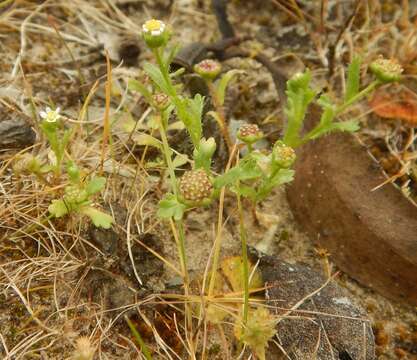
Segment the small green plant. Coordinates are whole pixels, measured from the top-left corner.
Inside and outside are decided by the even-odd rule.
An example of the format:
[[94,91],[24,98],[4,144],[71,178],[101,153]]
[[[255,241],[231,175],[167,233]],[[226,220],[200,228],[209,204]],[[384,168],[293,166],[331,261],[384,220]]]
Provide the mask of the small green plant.
[[71,131],[67,129],[62,130],[60,123],[61,116],[59,107],[54,110],[48,107],[47,107],[45,111],[41,111],[40,115],[43,120],[40,125],[41,129],[43,133],[47,139],[55,157],[55,158],[51,167],[53,170],[56,177],[59,177],[61,174],[62,162],[64,158],[66,148],[70,139],[71,135]]
[[[152,87],[132,79],[129,85],[132,90],[139,91],[153,108],[156,115],[163,153],[170,178],[170,190],[159,203],[158,215],[162,218],[170,220],[177,243],[185,285],[185,297],[190,293],[186,257],[186,243],[183,219],[186,212],[194,208],[207,206],[217,199],[223,188],[227,188],[236,194],[237,198],[240,222],[240,236],[242,241],[243,309],[240,313],[238,336],[240,340],[251,347],[258,357],[263,358],[268,340],[275,334],[274,323],[269,312],[265,309],[252,309],[249,305],[249,263],[246,252],[246,230],[244,225],[241,198],[247,198],[255,204],[266,199],[276,187],[291,182],[295,174],[292,167],[296,159],[295,148],[322,136],[335,131],[355,132],[359,126],[356,119],[340,122],[336,120],[347,108],[367,95],[380,85],[389,81],[397,81],[402,69],[380,60],[371,68],[377,79],[360,91],[360,73],[361,61],[356,57],[350,65],[346,82],[346,93],[342,101],[335,101],[327,94],[320,95],[311,85],[312,76],[309,70],[295,75],[287,82],[287,93],[288,100],[285,112],[287,119],[287,124],[283,137],[266,150],[256,150],[253,145],[263,137],[262,131],[254,124],[241,126],[236,137],[247,146],[246,154],[231,159],[231,168],[224,173],[217,176],[211,169],[212,158],[216,149],[216,144],[213,138],[206,139],[202,137],[202,121],[205,98],[201,95],[189,96],[177,80],[183,69],[170,73],[170,65],[179,46],[168,47],[170,32],[167,26],[160,20],[150,20],[143,25],[143,38],[154,55],[156,64],[144,63],[144,71],[152,81]],[[221,65],[216,61],[209,59],[197,64],[194,69],[207,83],[215,111],[210,113],[217,121],[221,132],[231,154],[232,145],[223,108],[226,88],[232,78],[241,71],[232,70],[221,76]],[[193,145],[192,169],[186,172],[178,179],[173,160],[173,154],[168,141],[168,123],[174,116],[182,122],[189,135]],[[322,115],[317,125],[309,132],[303,134],[303,125],[309,107],[314,101],[322,108]],[[218,242],[214,247],[208,296],[212,296],[219,263],[221,247]],[[187,329],[192,329],[192,317],[191,308],[185,303]],[[221,235],[216,241],[221,241]]]
[[94,177],[86,181],[81,179],[80,172],[76,165],[70,162],[67,164],[67,173],[71,183],[65,187],[64,196],[60,199],[54,199],[48,209],[52,216],[58,218],[68,214],[75,213],[88,216],[96,227],[110,228],[113,222],[113,218],[109,215],[101,211],[94,207],[92,199],[94,195],[102,191],[105,186],[106,180],[104,177]]
[[[58,181],[65,182],[69,179],[69,184],[64,187],[64,194],[61,199],[53,199],[48,208],[50,214],[49,218],[54,217],[58,218],[70,214],[78,214],[88,216],[96,227],[110,228],[113,222],[113,218],[109,215],[97,209],[93,204],[93,197],[104,189],[106,181],[105,177],[91,177],[89,180],[81,178],[80,171],[73,161],[69,160],[65,162],[66,149],[71,137],[72,133],[71,129],[64,129],[61,123],[60,109],[53,110],[48,107],[45,111],[39,112],[42,119],[40,127],[49,144],[52,151],[52,160],[49,162],[44,162],[40,157],[36,157],[28,153],[25,153],[18,157],[13,167],[14,172],[18,175],[31,174],[35,175],[41,182],[48,186],[52,185],[51,184],[49,173],[53,174],[52,179],[55,184]],[[62,173],[65,168],[65,174]]]

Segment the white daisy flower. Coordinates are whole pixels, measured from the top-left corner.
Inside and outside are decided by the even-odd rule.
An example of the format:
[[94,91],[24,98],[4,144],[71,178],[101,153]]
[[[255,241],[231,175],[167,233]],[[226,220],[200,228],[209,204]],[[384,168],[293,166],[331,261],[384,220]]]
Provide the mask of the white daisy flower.
[[160,36],[164,32],[166,27],[165,23],[159,20],[153,19],[151,19],[144,23],[142,27],[143,33],[153,36]]
[[55,110],[53,110],[49,107],[46,107],[45,111],[42,111],[38,114],[42,117],[41,118],[48,122],[53,123],[57,122],[61,117],[60,113],[59,115],[60,109],[58,106]]
[[165,24],[163,21],[154,19],[152,19],[145,22],[142,27],[142,35],[145,41],[150,48],[157,48],[163,46],[167,43],[169,37],[169,33]]

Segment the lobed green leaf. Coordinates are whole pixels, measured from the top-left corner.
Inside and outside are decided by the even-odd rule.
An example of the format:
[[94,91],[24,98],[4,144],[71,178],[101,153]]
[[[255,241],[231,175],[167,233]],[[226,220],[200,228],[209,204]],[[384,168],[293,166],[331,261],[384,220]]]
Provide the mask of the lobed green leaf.
[[346,91],[344,99],[345,103],[352,99],[355,95],[357,95],[359,91],[360,81],[360,76],[361,58],[357,56],[355,56],[352,61],[348,68],[348,73],[346,83]]

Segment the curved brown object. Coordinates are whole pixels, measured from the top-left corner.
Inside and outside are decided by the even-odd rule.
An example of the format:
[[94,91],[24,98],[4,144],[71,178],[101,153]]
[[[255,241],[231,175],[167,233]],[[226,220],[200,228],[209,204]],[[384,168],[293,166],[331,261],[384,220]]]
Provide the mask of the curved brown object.
[[388,184],[373,192],[372,189],[386,180],[380,168],[368,154],[366,150],[352,135],[339,133],[327,136],[303,146],[297,156],[295,181],[288,187],[287,195],[295,217],[298,222],[314,241],[331,252],[331,257],[339,268],[363,284],[372,288],[389,298],[404,301],[417,306],[417,208],[411,203],[393,185]]

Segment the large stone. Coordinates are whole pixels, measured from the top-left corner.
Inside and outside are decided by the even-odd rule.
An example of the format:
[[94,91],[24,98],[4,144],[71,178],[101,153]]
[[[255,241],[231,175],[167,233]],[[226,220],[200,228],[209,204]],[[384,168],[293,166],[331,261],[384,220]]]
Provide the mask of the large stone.
[[343,360],[354,360],[358,359],[371,360],[375,358],[374,338],[370,324],[363,309],[358,306],[346,290],[342,288],[332,279],[328,279],[308,266],[301,264],[290,264],[275,257],[260,255],[251,250],[251,255],[255,261],[259,260],[259,267],[267,287],[266,294],[268,305],[272,306],[276,315],[282,317],[279,321],[277,327],[278,333],[277,340],[283,350],[271,344],[268,350],[268,359],[288,359],[284,352],[292,359]]
[[24,120],[20,118],[10,118],[8,117],[4,119],[0,119],[0,150],[7,149],[22,149],[33,145],[36,139],[36,135],[29,123]]

